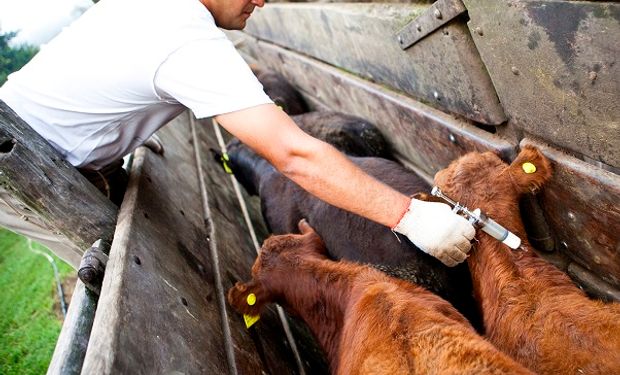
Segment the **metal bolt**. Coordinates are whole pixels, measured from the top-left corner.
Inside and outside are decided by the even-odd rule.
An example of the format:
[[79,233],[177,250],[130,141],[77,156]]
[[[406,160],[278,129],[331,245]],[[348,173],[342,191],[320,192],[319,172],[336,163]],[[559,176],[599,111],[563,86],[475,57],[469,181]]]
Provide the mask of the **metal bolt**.
[[399,44],[403,44],[403,40],[401,36],[399,35],[398,34],[397,39],[399,43]]
[[484,35],[483,30],[482,31],[481,27],[476,27],[474,31],[479,35],[482,36]]
[[442,14],[440,10],[439,9],[435,9],[434,12],[434,16],[438,19],[442,19]]
[[436,90],[435,92],[434,90],[433,95],[436,100],[440,100],[440,97],[438,92]]
[[574,213],[572,212],[568,212],[568,216],[567,214],[568,218],[572,221],[575,221],[576,219],[576,217]]
[[422,31],[422,29],[421,25],[417,24],[416,27],[417,31],[420,32]]
[[519,69],[515,66],[513,66],[512,65],[511,70],[514,75],[519,75],[520,73]]
[[456,138],[453,134],[449,134],[449,139],[451,143],[456,144],[457,142]]
[[97,276],[97,271],[91,266],[87,266],[82,268],[78,271],[78,272],[79,277],[83,282],[88,283],[94,282]]

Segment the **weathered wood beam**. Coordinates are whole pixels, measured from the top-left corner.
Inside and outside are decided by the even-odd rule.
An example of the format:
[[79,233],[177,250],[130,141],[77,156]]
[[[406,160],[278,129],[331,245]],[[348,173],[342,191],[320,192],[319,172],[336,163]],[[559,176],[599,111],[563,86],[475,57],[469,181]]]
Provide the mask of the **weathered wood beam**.
[[[218,254],[223,286],[226,291],[238,281],[248,281],[251,277],[250,271],[257,254],[250,241],[249,229],[244,220],[238,200],[234,192],[231,175],[225,173],[219,161],[212,157],[208,149],[221,149],[215,137],[211,120],[202,120],[196,124],[197,138],[203,155],[201,159],[209,208],[209,221],[213,229],[211,244]],[[248,361],[255,358],[248,356],[247,351],[254,353],[261,353],[261,359],[268,373],[277,374],[293,373],[298,368],[290,344],[286,343],[286,339],[281,322],[273,305],[261,317],[260,321],[249,332],[244,326],[243,317],[226,304],[228,322],[234,347],[239,374],[251,373],[252,363]],[[304,369],[307,374],[327,374],[328,370],[323,354],[309,332],[294,324],[293,329]],[[260,244],[268,234],[260,212],[259,201],[254,201],[249,211],[253,227],[256,232]]]
[[398,31],[429,8],[429,5],[413,4],[376,4],[276,3],[256,10],[244,31],[258,39],[271,42],[322,61],[341,69],[410,95],[436,108],[461,115],[483,124],[502,124],[506,119],[494,88],[462,17],[455,19],[405,50],[401,49],[396,37]]
[[579,283],[580,286],[590,295],[608,301],[613,301],[620,302],[620,288],[612,286],[612,285],[604,281],[590,271],[571,261],[567,268],[567,271],[570,276]]
[[[152,373],[241,374],[288,373],[294,366],[283,338],[277,315],[272,311],[266,312],[251,332],[245,329],[242,317],[231,311],[223,302],[224,294],[234,281],[247,279],[255,253],[232,190],[230,177],[219,169],[209,150],[213,142],[201,138],[207,136],[201,123],[193,133],[187,111],[158,132],[166,151],[162,157],[141,148],[135,152],[128,189],[119,214],[118,224],[107,265],[91,336],[82,371],[86,374]],[[197,164],[198,159],[205,172],[201,178]],[[201,189],[200,178],[206,179]],[[199,160],[195,148],[199,148]]]
[[112,239],[116,223],[117,207],[101,193],[72,166],[64,160],[54,148],[22,120],[4,103],[0,101],[0,184],[42,218],[50,227],[63,234],[84,251],[94,242],[100,238],[109,243]]
[[261,64],[281,73],[307,96],[329,108],[365,118],[378,126],[401,161],[431,177],[439,170],[443,169],[453,160],[469,151],[495,151],[507,160],[515,156],[516,144],[511,143],[464,120],[441,112],[400,93],[389,90],[382,86],[365,80],[316,60],[271,44],[259,41],[252,37],[242,33],[230,33],[231,39],[240,42],[239,47],[242,52]]
[[620,90],[620,2],[600,2],[516,0],[510,1],[464,0],[470,17],[469,28],[507,114],[510,118],[510,126],[589,158],[594,162],[602,163],[602,167],[620,174],[620,106],[618,97]]
[[[593,277],[600,278],[615,287],[620,287],[620,204],[620,176],[600,169],[566,154],[541,142],[525,138],[520,145],[532,145],[537,147],[552,161],[553,173],[551,180],[545,185],[542,191],[541,203],[547,220],[557,237],[557,244],[560,251],[592,273]],[[608,294],[602,290],[600,294]]]
[[201,211],[200,196],[192,151],[192,139],[186,112],[163,129],[159,134],[166,150],[164,157],[147,152],[143,147],[135,151],[126,194],[119,215],[118,224],[106,269],[97,311],[83,368],[83,374],[103,374],[134,373],[138,367],[141,373],[228,373],[228,367],[224,350],[218,308],[214,301],[213,275],[208,254],[208,233]]

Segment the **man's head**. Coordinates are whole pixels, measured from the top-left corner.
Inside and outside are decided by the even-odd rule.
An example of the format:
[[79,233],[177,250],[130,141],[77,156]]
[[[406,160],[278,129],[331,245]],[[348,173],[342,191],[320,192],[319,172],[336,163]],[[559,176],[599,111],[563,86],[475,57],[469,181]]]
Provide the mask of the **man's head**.
[[213,16],[218,27],[230,30],[242,30],[246,25],[247,18],[249,18],[255,7],[262,7],[266,0],[200,0],[203,5],[208,9]]

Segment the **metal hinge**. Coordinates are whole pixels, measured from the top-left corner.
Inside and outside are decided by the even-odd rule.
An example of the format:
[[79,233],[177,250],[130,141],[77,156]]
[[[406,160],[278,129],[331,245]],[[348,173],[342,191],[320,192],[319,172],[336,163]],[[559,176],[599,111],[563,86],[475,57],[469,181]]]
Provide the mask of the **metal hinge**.
[[410,47],[445,24],[466,11],[466,7],[461,0],[438,0],[425,11],[425,12],[402,28],[396,35],[397,42],[403,50]]

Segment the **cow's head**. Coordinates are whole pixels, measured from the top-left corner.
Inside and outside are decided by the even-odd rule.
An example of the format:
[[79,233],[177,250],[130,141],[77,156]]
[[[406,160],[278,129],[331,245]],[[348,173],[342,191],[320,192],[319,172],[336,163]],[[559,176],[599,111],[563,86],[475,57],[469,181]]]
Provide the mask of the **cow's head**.
[[[325,246],[322,240],[315,231],[305,220],[301,220],[298,225],[301,234],[292,234],[273,236],[266,239],[252,268],[252,280],[243,283],[239,282],[228,291],[228,300],[231,306],[241,313],[249,315],[258,315],[266,303],[279,302],[281,296],[276,291],[278,287],[274,288],[271,286],[285,284],[302,266],[302,258],[311,257],[321,259],[327,259]],[[248,297],[251,293],[255,297]],[[248,303],[249,299],[253,303]]]
[[479,153],[475,152],[467,154],[453,162],[445,169],[435,174],[435,185],[439,187],[445,195],[472,209],[479,208],[486,213],[495,213],[505,211],[518,212],[518,199],[525,192],[535,192],[551,177],[551,168],[549,160],[537,149],[531,146],[525,146],[514,161],[509,165],[501,160],[497,155],[491,152]]

